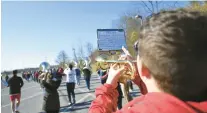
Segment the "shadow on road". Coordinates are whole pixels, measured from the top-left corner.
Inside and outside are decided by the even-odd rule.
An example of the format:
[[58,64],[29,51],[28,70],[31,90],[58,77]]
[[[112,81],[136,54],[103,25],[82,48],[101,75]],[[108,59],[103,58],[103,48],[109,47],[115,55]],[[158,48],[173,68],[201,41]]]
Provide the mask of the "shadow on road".
[[92,82],[89,84],[94,84],[101,83],[101,81],[94,81],[96,82]]
[[66,88],[64,89],[58,89],[58,91],[62,91],[67,90]]
[[88,101],[83,102],[79,103],[74,104],[76,105],[68,106],[62,106],[60,110],[60,112],[67,112],[72,111],[74,113],[79,110],[86,109],[88,109],[90,107],[92,100],[90,100]]
[[67,95],[58,95],[61,96],[69,96]]
[[[87,88],[87,87],[84,83],[84,86],[77,86],[79,87],[76,86],[75,88]],[[95,85],[91,85],[90,83],[90,87],[93,87]]]
[[74,93],[77,94],[89,93],[96,92],[94,90],[91,90],[89,91],[84,92]]
[[66,86],[65,87],[67,86],[65,84],[61,84],[60,87]]
[[[91,90],[89,91],[83,92],[75,93],[76,95],[79,94],[90,93],[94,93],[95,91],[96,90]],[[63,95],[65,94],[61,95],[58,96],[69,96],[67,95]]]

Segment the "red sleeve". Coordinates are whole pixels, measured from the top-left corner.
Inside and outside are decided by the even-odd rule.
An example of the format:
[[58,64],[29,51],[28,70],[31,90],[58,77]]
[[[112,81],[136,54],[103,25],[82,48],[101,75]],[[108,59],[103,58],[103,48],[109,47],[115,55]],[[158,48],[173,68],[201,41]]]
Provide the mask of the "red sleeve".
[[[141,79],[138,73],[138,70],[135,75],[135,79],[133,81],[139,88],[142,94],[144,95],[148,92],[145,84]],[[137,65],[135,65],[136,67],[137,70]]]
[[106,79],[106,78],[108,75],[108,73],[105,74],[105,75],[100,78],[102,79]]
[[96,99],[92,102],[90,107],[89,109],[89,113],[111,113],[116,111],[117,107],[118,95],[118,91],[112,87],[112,86],[108,84],[105,84],[100,87],[96,89],[95,93],[96,95]]

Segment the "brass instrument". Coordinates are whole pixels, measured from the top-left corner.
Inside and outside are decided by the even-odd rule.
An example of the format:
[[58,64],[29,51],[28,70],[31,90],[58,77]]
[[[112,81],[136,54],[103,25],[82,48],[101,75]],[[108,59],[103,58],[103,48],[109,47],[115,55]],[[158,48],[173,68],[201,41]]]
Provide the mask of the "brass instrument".
[[83,66],[84,64],[84,67],[88,68],[92,67],[90,66],[91,64],[91,59],[89,57],[82,60],[84,60]]
[[70,62],[65,64],[64,68],[69,68],[69,64],[72,64],[74,66],[72,67],[77,67],[79,65],[75,60],[71,60]]
[[88,69],[91,70],[91,60],[88,56],[87,58],[82,58],[79,63],[81,71],[82,70],[83,72],[84,69]]
[[47,62],[42,62],[39,66],[39,70],[43,72],[48,72],[50,68],[50,64]]
[[43,72],[38,78],[40,79],[44,78],[45,75],[46,77],[46,81],[48,77],[52,78],[50,77],[52,76],[48,76],[48,74],[46,73],[48,73],[50,68],[50,64],[47,62],[42,62],[39,66],[39,70]]
[[106,70],[109,69],[110,65],[113,64],[117,64],[117,66],[115,68],[117,69],[123,66],[129,65],[127,66],[128,68],[123,72],[122,72],[120,77],[119,82],[123,84],[124,88],[124,92],[123,90],[124,96],[127,102],[131,101],[132,99],[132,98],[129,94],[129,87],[127,83],[128,80],[132,80],[135,79],[135,75],[137,70],[135,64],[136,66],[136,61],[120,60],[108,60],[105,58],[101,56],[99,56],[96,58],[97,64],[98,62],[98,67],[102,69],[102,70]]

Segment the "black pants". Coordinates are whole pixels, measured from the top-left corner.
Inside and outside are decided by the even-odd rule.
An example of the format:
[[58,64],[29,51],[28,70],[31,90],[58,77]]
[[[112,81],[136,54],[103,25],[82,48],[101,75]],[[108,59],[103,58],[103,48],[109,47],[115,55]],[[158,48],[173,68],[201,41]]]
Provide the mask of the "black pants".
[[101,84],[107,83],[106,82],[107,79],[103,79],[105,80],[101,80]]
[[119,94],[118,99],[117,106],[119,110],[122,108],[122,94],[123,96],[120,83],[118,83],[118,84],[117,88],[116,88]]
[[85,80],[87,88],[90,90],[90,78],[86,78]]
[[119,110],[122,108],[122,95],[119,95],[118,98],[117,106]]
[[[71,96],[72,96],[73,100],[73,103],[75,103],[75,95],[74,91],[75,87],[75,83],[66,83],[68,96],[69,100],[69,102],[72,102],[71,100]],[[73,95],[71,95],[71,94],[72,94]]]
[[133,90],[133,85],[132,81],[128,81],[129,88],[132,90]]
[[55,110],[53,111],[46,111],[46,113],[59,113],[59,110]]

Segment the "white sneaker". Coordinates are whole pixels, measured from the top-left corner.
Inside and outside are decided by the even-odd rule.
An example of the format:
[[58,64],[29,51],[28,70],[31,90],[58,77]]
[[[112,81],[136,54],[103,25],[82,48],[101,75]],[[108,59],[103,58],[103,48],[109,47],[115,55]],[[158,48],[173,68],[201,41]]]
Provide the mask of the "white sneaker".
[[15,112],[17,112],[18,113],[19,109],[19,107],[16,107]]
[[73,104],[71,103],[70,101],[68,104],[69,106]]
[[131,92],[134,90],[130,89],[128,90]]

